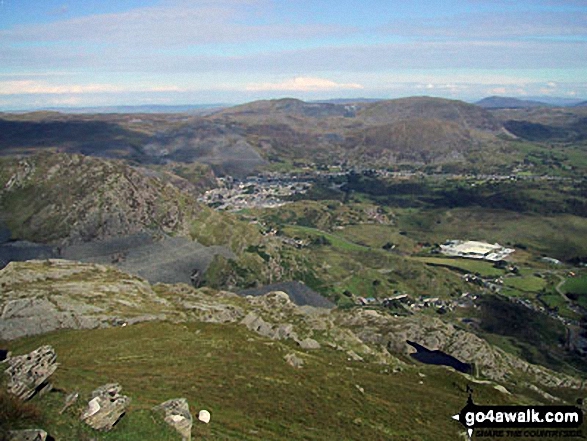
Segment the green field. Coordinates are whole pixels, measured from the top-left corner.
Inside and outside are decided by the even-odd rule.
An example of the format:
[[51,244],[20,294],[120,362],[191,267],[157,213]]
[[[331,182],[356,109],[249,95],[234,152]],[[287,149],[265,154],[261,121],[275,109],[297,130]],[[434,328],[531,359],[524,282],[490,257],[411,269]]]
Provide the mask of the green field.
[[583,275],[583,276],[571,278],[568,278],[562,286],[562,290],[566,293],[569,298],[571,298],[584,308],[587,308],[587,275]]
[[314,228],[309,227],[288,225],[283,228],[283,232],[289,236],[300,236],[314,238],[318,238],[322,237],[326,239],[332,247],[336,248],[343,251],[368,251],[369,247],[352,242],[340,237],[340,236]]
[[533,293],[537,292],[545,288],[547,284],[546,280],[542,278],[534,276],[525,276],[521,277],[509,277],[504,279],[504,285],[514,288],[518,290],[526,292]]
[[477,260],[454,258],[428,257],[422,257],[417,256],[410,258],[413,260],[424,263],[429,265],[446,267],[456,269],[464,272],[476,274],[485,277],[498,277],[504,274],[503,270],[494,267],[492,263]]
[[581,295],[587,295],[587,275],[582,275],[584,276],[578,277],[568,278],[562,286],[563,291],[567,293],[573,293]]

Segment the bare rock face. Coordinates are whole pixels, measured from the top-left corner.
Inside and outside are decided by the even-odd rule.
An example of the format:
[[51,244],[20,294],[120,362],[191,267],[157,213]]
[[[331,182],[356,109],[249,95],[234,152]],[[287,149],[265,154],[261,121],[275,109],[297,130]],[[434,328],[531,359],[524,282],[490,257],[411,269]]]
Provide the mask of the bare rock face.
[[8,367],[5,372],[8,378],[7,385],[8,391],[23,400],[27,400],[31,398],[36,394],[48,391],[52,387],[47,379],[54,373],[58,366],[56,362],[56,354],[54,350],[51,346],[45,345],[26,355],[12,357],[8,361]]
[[153,408],[154,411],[164,413],[164,420],[182,436],[183,441],[191,441],[191,432],[193,421],[192,415],[189,410],[189,404],[185,398],[178,398],[169,400]]
[[32,429],[28,430],[11,431],[8,436],[8,441],[46,441],[48,434],[44,430],[38,429]]
[[94,391],[86,409],[80,419],[96,430],[105,431],[110,431],[123,415],[130,404],[130,398],[120,394],[122,387],[116,383],[103,385]]

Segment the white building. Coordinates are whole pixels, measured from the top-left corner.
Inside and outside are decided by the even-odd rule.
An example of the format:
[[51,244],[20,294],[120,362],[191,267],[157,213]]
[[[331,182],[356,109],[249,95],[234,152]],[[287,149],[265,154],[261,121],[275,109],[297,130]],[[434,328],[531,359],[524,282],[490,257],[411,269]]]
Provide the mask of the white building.
[[448,256],[496,261],[503,260],[516,250],[507,248],[506,248],[496,243],[492,244],[478,241],[469,241],[451,240],[440,246],[442,253]]

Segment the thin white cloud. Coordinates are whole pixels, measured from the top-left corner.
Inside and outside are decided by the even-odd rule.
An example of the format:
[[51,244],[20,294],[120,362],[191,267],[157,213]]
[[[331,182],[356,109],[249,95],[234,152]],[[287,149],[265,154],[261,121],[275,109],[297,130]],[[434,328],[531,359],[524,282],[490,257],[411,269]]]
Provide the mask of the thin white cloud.
[[307,92],[342,90],[362,89],[365,87],[360,84],[354,83],[338,83],[327,79],[308,77],[297,77],[295,78],[286,80],[281,82],[273,83],[269,82],[263,83],[254,83],[246,86],[246,91],[284,91]]
[[175,86],[160,86],[132,87],[109,84],[91,84],[69,85],[56,85],[40,81],[24,80],[18,80],[16,81],[0,81],[0,95],[38,94],[78,94],[101,93],[143,92],[178,92],[182,90]]
[[23,25],[0,31],[0,42],[5,44],[34,41],[80,43],[78,44],[93,43],[106,46],[113,45],[121,45],[125,47],[142,48],[146,51],[168,47],[186,47],[222,43],[241,43],[245,42],[281,39],[297,40],[316,37],[348,34],[350,28],[336,25],[277,23],[263,20],[262,2],[237,2],[229,0],[219,0],[214,2],[172,2],[166,5],[138,8],[123,12],[100,14],[61,20],[45,24]]
[[571,12],[551,11],[547,12],[527,11],[504,12],[475,12],[463,14],[448,15],[431,19],[394,21],[380,28],[380,32],[398,35],[423,37],[473,39],[507,39],[523,37],[536,38],[564,37],[569,38],[576,36],[581,37],[587,35],[587,12]]

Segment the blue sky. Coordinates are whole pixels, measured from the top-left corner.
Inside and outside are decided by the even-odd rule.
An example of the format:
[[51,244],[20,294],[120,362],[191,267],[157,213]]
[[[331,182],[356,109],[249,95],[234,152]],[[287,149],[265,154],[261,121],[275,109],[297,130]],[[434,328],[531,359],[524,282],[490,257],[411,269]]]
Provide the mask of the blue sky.
[[322,99],[340,97],[392,98],[415,95],[427,95],[472,100],[491,95],[524,96],[553,96],[587,99],[587,1],[547,0],[416,0],[406,1],[382,0],[148,0],[75,0],[0,0],[0,109],[16,109],[52,106],[94,106],[98,105],[232,103],[288,96],[304,99]]

